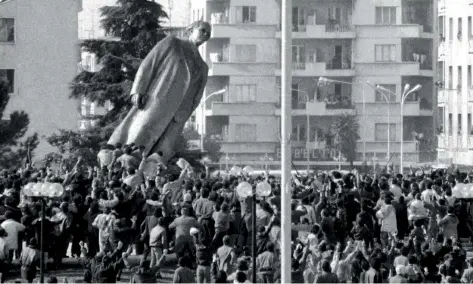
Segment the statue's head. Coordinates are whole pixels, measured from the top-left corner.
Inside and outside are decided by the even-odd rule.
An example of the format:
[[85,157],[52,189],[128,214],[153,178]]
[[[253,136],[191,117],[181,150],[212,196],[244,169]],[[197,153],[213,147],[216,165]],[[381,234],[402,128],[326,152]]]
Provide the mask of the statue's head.
[[211,36],[211,26],[208,22],[202,21],[197,21],[193,23],[186,30],[190,41],[198,46],[199,46],[206,42]]

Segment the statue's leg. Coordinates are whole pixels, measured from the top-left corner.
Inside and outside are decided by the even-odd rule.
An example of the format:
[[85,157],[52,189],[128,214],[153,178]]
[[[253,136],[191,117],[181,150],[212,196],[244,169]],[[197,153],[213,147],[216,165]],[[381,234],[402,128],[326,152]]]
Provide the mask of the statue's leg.
[[166,163],[174,154],[175,143],[178,137],[182,132],[185,123],[178,122],[173,118],[166,129],[158,140],[149,151],[148,156],[159,151],[163,151],[163,158]]

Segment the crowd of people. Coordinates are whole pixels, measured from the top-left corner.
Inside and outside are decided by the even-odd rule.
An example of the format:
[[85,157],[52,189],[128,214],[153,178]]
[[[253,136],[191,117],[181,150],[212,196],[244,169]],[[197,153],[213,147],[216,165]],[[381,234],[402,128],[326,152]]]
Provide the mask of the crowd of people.
[[[37,275],[41,244],[51,262],[46,269],[50,271],[60,269],[70,243],[72,255],[78,258],[84,266],[83,281],[87,283],[114,283],[120,280],[125,269],[133,270],[132,283],[157,283],[161,277],[160,270],[174,259],[178,260],[172,283],[250,283],[255,269],[258,283],[273,283],[281,281],[280,261],[281,239],[281,188],[278,178],[268,173],[255,177],[248,173],[220,174],[213,178],[206,173],[196,174],[187,162],[180,162],[181,174],[169,173],[159,153],[150,160],[142,154],[144,149],[131,145],[106,145],[98,156],[98,168],[79,160],[73,169],[62,173],[29,165],[24,168],[1,172],[0,180],[0,265],[1,281],[18,276],[15,267],[20,267],[21,277],[31,283]],[[459,183],[470,183],[473,176],[457,171],[436,170],[412,172],[406,175],[389,173],[389,169],[369,175],[358,171],[307,172],[293,177],[292,206],[292,283],[427,283],[473,283],[473,260],[469,259],[459,238],[473,240],[473,207],[470,200],[454,197],[451,190]],[[60,198],[47,198],[44,209],[46,217],[43,222],[41,200],[24,195],[23,187],[30,182],[62,183],[66,191]],[[242,198],[237,191],[238,185],[245,181],[253,185],[265,182],[271,185],[271,196],[256,199],[256,224],[252,217],[253,197]],[[252,233],[256,229],[256,267],[252,263]],[[141,260],[137,267],[131,267],[129,259],[131,253],[140,254]]]

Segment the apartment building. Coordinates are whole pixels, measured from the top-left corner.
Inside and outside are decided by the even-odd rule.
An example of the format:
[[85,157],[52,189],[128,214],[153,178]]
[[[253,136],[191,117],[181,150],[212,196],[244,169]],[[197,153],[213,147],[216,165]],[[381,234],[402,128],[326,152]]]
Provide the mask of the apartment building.
[[[357,146],[357,162],[386,162],[389,158],[396,163],[399,159],[401,136],[401,123],[403,123],[404,159],[406,163],[417,163],[431,158],[427,150],[433,143],[435,124],[434,116],[436,101],[435,87],[436,65],[432,63],[438,52],[434,47],[437,0],[389,0],[383,1],[361,0],[316,0],[312,1],[294,0],[292,12],[293,20],[292,61],[292,132],[291,139],[294,164],[301,166],[338,163],[339,158],[330,133],[330,127],[337,115],[344,113],[355,114],[360,123],[360,139]],[[279,167],[280,149],[280,62],[281,40],[280,24],[281,2],[273,0],[192,0],[192,20],[203,19],[213,24],[212,37],[200,50],[209,67],[209,77],[202,107],[197,110],[196,125],[201,133],[222,135],[223,139],[222,150],[225,154],[220,164],[231,164]],[[422,89],[408,97],[404,104],[404,117],[400,117],[401,95],[405,84],[422,85]],[[216,91],[226,89],[223,93]]]
[[473,105],[472,67],[473,61],[473,1],[439,0],[439,30],[438,67],[439,79],[437,83],[438,89],[438,108],[440,119],[438,133],[438,154],[439,162],[448,164],[452,163],[468,165],[473,165],[473,123],[472,119]]
[[[77,40],[77,14],[80,9],[79,1],[67,1],[45,0],[38,1],[20,0],[5,0],[0,2],[0,79],[9,82],[11,95],[10,100],[2,119],[9,119],[10,113],[16,110],[23,110],[29,115],[30,123],[26,135],[30,135],[36,131],[40,137],[51,135],[57,129],[73,129],[77,124],[77,115],[74,111],[77,107],[77,102],[69,99],[69,84],[76,73],[78,57]],[[36,150],[36,156],[39,160],[46,154],[55,150],[42,137],[40,144]]]
[[[116,0],[82,0],[82,8],[78,15],[78,35],[79,41],[95,39],[104,40],[114,40],[114,38],[107,36],[101,26],[100,22],[102,18],[100,9],[105,6],[111,6],[116,5]],[[97,122],[96,117],[104,114],[113,107],[110,103],[106,103],[105,106],[100,106],[95,102],[88,101],[87,99],[82,99],[80,103],[80,117],[78,121],[78,129],[83,131],[95,126]],[[95,54],[81,50],[80,53],[80,59],[78,63],[78,72],[84,71],[93,72],[98,72],[101,67]]]

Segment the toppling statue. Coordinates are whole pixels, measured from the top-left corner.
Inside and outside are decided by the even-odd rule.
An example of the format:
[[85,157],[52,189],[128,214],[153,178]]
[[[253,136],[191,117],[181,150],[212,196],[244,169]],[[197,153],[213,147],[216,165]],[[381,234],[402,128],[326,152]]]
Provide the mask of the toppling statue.
[[211,27],[209,23],[202,21],[196,21],[187,28],[188,40],[182,40],[173,36],[169,36],[160,41],[145,58],[137,71],[131,92],[133,107],[121,123],[115,130],[107,143],[113,145],[118,143],[145,146],[145,155],[150,155],[159,151],[163,151],[163,157],[165,161],[173,156],[173,146],[177,138],[182,131],[186,122],[199,104],[207,81],[208,67],[200,55],[198,47],[207,41],[211,35]]

